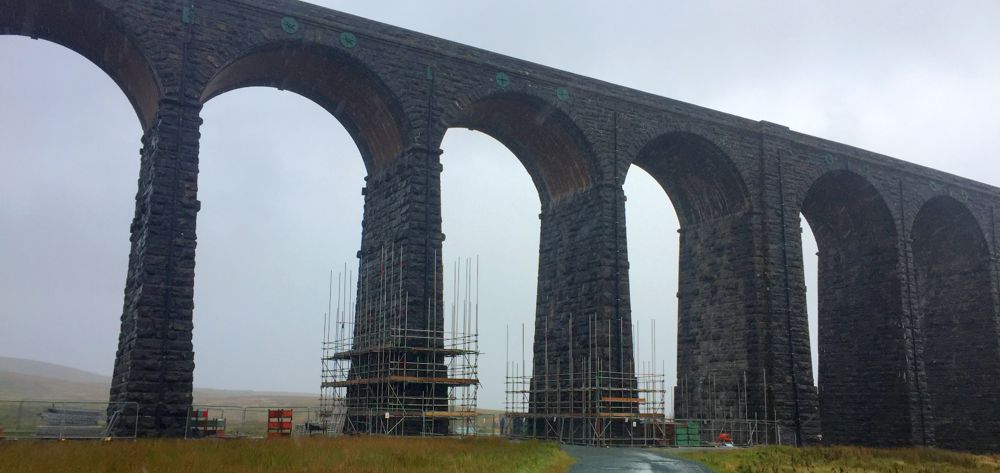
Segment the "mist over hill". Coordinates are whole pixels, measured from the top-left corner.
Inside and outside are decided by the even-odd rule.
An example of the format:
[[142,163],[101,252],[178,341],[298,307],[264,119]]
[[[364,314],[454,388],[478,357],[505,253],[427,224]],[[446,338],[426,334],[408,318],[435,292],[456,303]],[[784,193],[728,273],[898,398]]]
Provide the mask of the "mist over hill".
[[[0,357],[0,400],[48,400],[71,401],[107,401],[109,394],[111,377],[52,363],[9,357]],[[272,392],[245,390],[228,390],[196,387],[194,391],[194,404],[203,405],[265,406],[310,407],[319,405],[318,393]]]
[[51,363],[26,359],[0,356],[0,372],[35,376],[56,379],[70,382],[110,384],[110,377],[78,369]]

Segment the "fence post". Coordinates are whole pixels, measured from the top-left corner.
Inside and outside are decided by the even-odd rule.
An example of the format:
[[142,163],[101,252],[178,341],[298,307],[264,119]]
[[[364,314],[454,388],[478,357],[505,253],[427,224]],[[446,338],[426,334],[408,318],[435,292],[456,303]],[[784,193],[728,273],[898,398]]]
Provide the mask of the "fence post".
[[241,417],[237,435],[245,436],[246,435],[245,431],[246,413],[246,407],[243,407],[241,411]]
[[[66,419],[64,416],[60,416],[59,420],[60,422],[59,434],[59,438],[61,441],[64,437],[66,424]],[[54,410],[56,409],[55,404],[54,402],[52,405],[52,409]]]
[[21,400],[18,405],[18,411],[17,416],[15,420],[15,424],[14,431],[19,433],[21,424],[21,418],[23,411],[24,400]]

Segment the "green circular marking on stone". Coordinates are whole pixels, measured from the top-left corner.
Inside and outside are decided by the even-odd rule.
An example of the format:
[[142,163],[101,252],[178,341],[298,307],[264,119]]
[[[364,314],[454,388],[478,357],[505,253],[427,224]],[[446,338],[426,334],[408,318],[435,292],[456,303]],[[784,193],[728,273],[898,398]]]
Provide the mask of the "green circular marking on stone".
[[181,17],[182,23],[190,25],[194,23],[194,10],[193,6],[185,6],[182,10]]
[[969,193],[965,190],[963,190],[959,192],[963,201],[968,202],[969,200]]
[[561,101],[567,101],[570,96],[569,90],[565,87],[558,87],[555,91],[556,97]]
[[281,18],[281,26],[284,31],[289,34],[294,34],[298,32],[300,28],[298,21],[295,18],[288,16]]
[[495,76],[495,80],[498,85],[502,88],[507,88],[510,83],[510,79],[506,73],[502,72],[498,72]]
[[341,33],[340,37],[340,41],[343,46],[347,48],[352,48],[356,47],[358,41],[356,36],[352,33],[346,31]]
[[832,154],[828,153],[826,153],[823,158],[825,162],[828,166],[833,166],[834,164],[834,158]]

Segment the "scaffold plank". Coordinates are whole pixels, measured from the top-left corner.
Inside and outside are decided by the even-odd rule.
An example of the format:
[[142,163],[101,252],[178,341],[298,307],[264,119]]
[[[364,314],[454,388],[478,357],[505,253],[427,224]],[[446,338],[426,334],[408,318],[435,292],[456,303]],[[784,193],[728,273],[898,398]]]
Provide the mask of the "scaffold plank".
[[378,346],[359,349],[354,349],[335,353],[331,356],[327,357],[328,360],[347,360],[354,357],[372,354],[390,352],[432,353],[438,354],[447,357],[451,357],[478,354],[475,350],[466,349],[444,348],[411,347],[391,345],[392,346]]
[[507,417],[534,419],[550,419],[554,418],[561,419],[584,419],[607,418],[624,418],[647,419],[657,419],[667,421],[666,417],[662,414],[654,413],[580,413],[569,414],[565,413],[553,413],[555,412],[540,413],[508,412],[504,414]]
[[639,404],[645,402],[645,398],[637,398],[615,397],[602,397],[600,401],[606,402],[629,403],[634,403]]
[[403,382],[412,383],[454,385],[475,385],[479,384],[479,380],[474,378],[452,378],[430,377],[406,376],[387,376],[385,377],[351,379],[340,381],[332,381],[322,383],[322,387],[339,387],[360,385]]
[[460,411],[425,411],[423,414],[424,417],[449,418],[458,418],[477,417],[477,412]]

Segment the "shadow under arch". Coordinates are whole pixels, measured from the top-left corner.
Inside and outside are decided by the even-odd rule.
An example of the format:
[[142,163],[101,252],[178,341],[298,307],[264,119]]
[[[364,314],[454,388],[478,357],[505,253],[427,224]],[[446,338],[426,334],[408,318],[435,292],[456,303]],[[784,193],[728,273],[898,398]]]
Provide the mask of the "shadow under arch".
[[265,45],[240,55],[220,68],[204,87],[200,99],[203,104],[225,92],[246,87],[271,87],[296,93],[320,105],[340,121],[357,145],[370,175],[383,169],[403,152],[408,129],[401,104],[379,77],[360,61],[350,57],[333,47],[290,41],[284,41]]
[[1000,442],[995,435],[1000,424],[1000,411],[995,396],[1000,389],[1000,355],[997,344],[998,335],[992,286],[990,250],[980,225],[966,206],[951,197],[939,196],[926,201],[916,215],[911,232],[916,284],[924,345],[923,357],[935,434],[936,445],[943,447],[995,451],[1000,447]]
[[801,212],[812,229],[818,246],[819,400],[824,442],[835,444],[868,444],[882,438],[886,445],[906,445],[911,440],[910,407],[904,373],[908,373],[904,337],[901,321],[903,314],[897,231],[893,215],[879,191],[864,177],[846,170],[837,170],[826,173],[813,182],[801,204]]
[[456,112],[445,124],[446,128],[461,127],[483,132],[503,144],[518,158],[533,180],[543,207],[591,187],[594,164],[593,154],[588,140],[572,119],[549,102],[529,94],[517,92],[498,92],[475,100]]
[[155,117],[163,93],[159,81],[142,50],[120,24],[113,11],[93,0],[0,0],[0,35],[19,35],[53,42],[76,52],[92,62],[114,80],[134,108],[143,130],[148,129]]
[[682,227],[737,213],[749,207],[748,192],[739,171],[726,153],[706,138],[687,132],[669,132],[653,139],[642,148],[632,163],[644,170],[657,181],[667,194],[676,211]]

